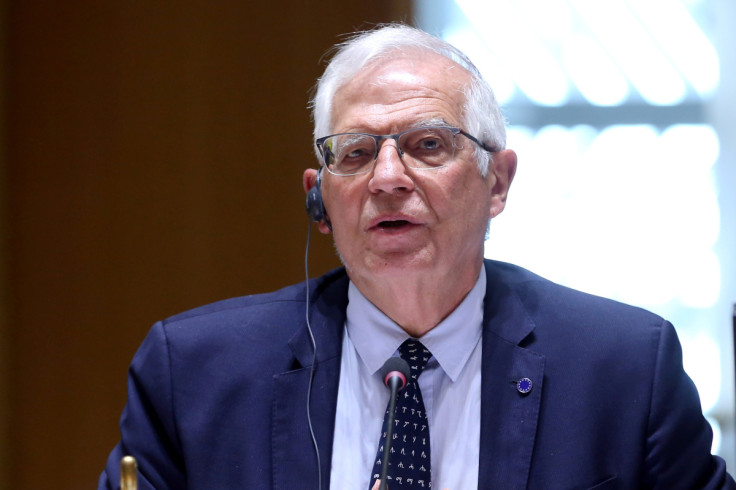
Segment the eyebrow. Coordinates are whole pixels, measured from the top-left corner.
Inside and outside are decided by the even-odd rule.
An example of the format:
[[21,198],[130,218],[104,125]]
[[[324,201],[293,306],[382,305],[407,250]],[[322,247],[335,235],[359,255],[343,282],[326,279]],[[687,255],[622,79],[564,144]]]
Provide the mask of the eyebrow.
[[425,127],[435,126],[454,127],[453,125],[447,122],[444,118],[440,117],[435,118],[427,119],[416,122],[408,126],[407,129],[415,129]]
[[[414,122],[408,125],[403,129],[395,132],[397,133],[408,130],[429,127],[457,127],[454,125],[449,123],[442,117],[435,117],[428,119],[422,119]],[[360,129],[353,129],[333,134],[357,133],[360,134],[376,134],[369,131],[371,130],[362,128]]]

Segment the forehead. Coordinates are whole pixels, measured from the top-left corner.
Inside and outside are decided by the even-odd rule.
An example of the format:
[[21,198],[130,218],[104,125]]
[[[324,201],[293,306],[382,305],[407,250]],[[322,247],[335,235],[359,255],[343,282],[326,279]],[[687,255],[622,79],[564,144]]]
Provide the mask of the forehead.
[[406,52],[394,52],[389,57],[368,64],[336,92],[333,102],[332,123],[333,132],[362,131],[382,133],[399,131],[423,121],[432,120],[442,120],[449,124],[460,125],[465,99],[463,89],[470,80],[470,75],[463,67],[444,57],[431,52],[413,50]]

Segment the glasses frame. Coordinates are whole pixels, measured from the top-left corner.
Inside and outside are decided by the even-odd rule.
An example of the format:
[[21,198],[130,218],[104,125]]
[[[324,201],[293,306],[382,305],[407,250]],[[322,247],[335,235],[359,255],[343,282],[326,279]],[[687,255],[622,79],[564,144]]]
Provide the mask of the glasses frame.
[[[405,134],[413,131],[422,130],[441,129],[450,130],[453,134],[453,145],[454,139],[459,133],[464,136],[485,150],[491,153],[498,151],[458,127],[438,125],[431,126],[422,126],[408,129],[395,134],[381,135],[359,132],[345,132],[332,134],[316,139],[315,143],[322,158],[321,163],[331,174],[342,177],[360,175],[369,172],[374,166],[381,148],[381,142],[385,140],[392,139],[396,142],[396,149],[403,163],[403,151],[399,144],[399,138]],[[366,166],[366,169],[361,171],[347,174],[337,173],[333,172],[326,163],[324,142],[330,138],[338,136],[349,136],[351,135],[372,137],[375,141],[376,150],[370,165]],[[447,164],[436,167],[411,167],[411,168],[423,170],[441,168]]]

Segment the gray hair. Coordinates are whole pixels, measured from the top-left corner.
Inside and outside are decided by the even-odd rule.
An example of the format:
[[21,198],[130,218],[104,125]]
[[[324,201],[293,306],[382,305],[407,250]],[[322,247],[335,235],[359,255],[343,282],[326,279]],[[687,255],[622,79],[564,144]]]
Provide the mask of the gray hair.
[[[462,118],[463,129],[497,151],[505,148],[506,138],[504,120],[490,85],[485,81],[479,71],[465,54],[450,44],[423,31],[403,24],[388,24],[372,30],[357,33],[347,41],[337,46],[336,52],[317,83],[314,97],[311,102],[315,139],[328,134],[332,131],[332,106],[334,97],[339,88],[349,81],[371,61],[387,59],[393,52],[412,49],[418,49],[433,52],[451,60],[466,69],[471,74],[471,80],[463,89],[466,101]],[[486,176],[491,155],[476,144],[475,156],[481,175]],[[314,146],[318,159],[322,158]]]

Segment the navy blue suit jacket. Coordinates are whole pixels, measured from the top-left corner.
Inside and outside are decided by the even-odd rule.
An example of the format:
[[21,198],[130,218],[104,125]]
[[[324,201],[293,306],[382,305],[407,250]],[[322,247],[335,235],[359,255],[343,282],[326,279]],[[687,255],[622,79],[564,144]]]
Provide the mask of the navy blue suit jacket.
[[[680,346],[672,325],[651,313],[556,285],[520,268],[499,262],[486,261],[487,289],[484,306],[479,487],[485,489],[697,489],[736,488],[721,459],[710,455],[711,429],[703,417],[695,387],[682,369]],[[118,488],[120,458],[129,453],[138,459],[141,489],[317,489],[317,465],[305,412],[313,353],[305,321],[305,284],[298,284],[273,293],[228,300],[180,314],[154,326],[131,363],[128,386],[129,398],[121,420],[122,439],[112,452],[98,488]],[[311,416],[319,449],[323,488],[328,488],[348,279],[342,268],[310,282],[310,316],[317,347],[317,360],[311,395]],[[533,390],[525,395],[517,391],[514,381],[524,377],[533,380]]]

